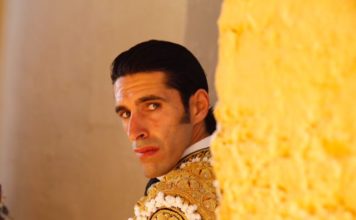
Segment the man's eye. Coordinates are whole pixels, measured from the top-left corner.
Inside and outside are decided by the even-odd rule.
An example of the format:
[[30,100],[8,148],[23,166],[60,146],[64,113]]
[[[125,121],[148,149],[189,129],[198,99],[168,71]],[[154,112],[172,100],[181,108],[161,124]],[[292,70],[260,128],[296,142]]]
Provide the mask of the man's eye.
[[147,106],[149,110],[155,110],[160,107],[160,104],[156,103],[149,103],[151,104],[147,104],[149,105]]
[[126,119],[130,117],[130,112],[128,111],[123,111],[119,113],[119,116],[124,119]]

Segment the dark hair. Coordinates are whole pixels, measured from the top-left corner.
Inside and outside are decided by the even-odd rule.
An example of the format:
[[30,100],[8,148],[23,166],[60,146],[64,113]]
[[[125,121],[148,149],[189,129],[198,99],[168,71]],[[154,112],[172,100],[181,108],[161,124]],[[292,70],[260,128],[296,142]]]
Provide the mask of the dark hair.
[[[189,107],[189,98],[199,89],[205,89],[208,93],[208,85],[205,73],[197,58],[186,48],[178,44],[165,41],[151,40],[138,44],[126,51],[118,55],[112,63],[112,67],[111,78],[113,83],[120,77],[141,72],[163,71],[166,75],[166,85],[179,91],[185,111],[188,111]],[[206,128],[209,134],[213,133],[216,127],[216,122],[211,108],[210,107],[205,120]]]

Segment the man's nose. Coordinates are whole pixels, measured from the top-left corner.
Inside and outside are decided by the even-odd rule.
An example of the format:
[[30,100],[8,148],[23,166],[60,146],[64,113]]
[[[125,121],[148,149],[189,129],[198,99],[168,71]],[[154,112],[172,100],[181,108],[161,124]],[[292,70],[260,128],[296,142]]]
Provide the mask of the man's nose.
[[129,122],[127,126],[127,134],[129,138],[131,141],[135,141],[140,139],[144,139],[148,136],[148,132],[144,121],[142,117],[138,114],[132,114],[130,118]]

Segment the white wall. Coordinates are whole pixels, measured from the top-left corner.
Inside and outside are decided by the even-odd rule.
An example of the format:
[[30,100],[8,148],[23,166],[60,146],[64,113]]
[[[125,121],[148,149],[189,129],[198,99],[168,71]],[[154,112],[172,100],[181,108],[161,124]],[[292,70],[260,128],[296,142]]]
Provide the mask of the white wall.
[[[114,113],[112,89],[109,75],[111,62],[117,54],[138,42],[153,38],[169,40],[187,45],[196,53],[206,67],[207,72],[212,75],[215,69],[216,34],[212,34],[216,29],[216,18],[220,8],[219,1],[206,4],[197,0],[173,1],[160,0],[150,1],[129,0],[99,1],[77,0],[73,1],[21,0],[8,0],[6,4],[5,29],[3,37],[5,43],[1,50],[5,55],[3,76],[0,80],[2,94],[0,116],[1,120],[0,149],[0,182],[3,186],[6,201],[14,218],[19,220],[100,219],[125,219],[132,213],[133,204],[142,194],[146,182],[136,159]],[[204,37],[199,44],[193,43]],[[209,54],[204,52],[208,46]]]
[[[1,83],[3,82],[4,68],[3,50],[4,44],[3,39],[4,33],[3,26],[5,17],[4,10],[4,0],[0,0],[0,128],[1,130],[2,119],[3,105],[2,101],[3,93],[3,87]],[[0,144],[0,146],[0,168],[1,166],[1,150],[2,148]],[[2,133],[0,129],[0,143],[2,139]],[[0,183],[1,185],[1,180]]]

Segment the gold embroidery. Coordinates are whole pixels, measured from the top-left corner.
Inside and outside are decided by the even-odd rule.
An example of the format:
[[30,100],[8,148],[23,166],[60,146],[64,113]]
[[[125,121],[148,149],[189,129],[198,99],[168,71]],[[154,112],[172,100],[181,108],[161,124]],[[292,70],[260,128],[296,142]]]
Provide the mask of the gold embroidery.
[[150,219],[151,220],[188,220],[178,209],[174,209],[162,208],[155,212]]
[[[177,165],[175,169],[171,171],[162,178],[161,182],[157,183],[150,188],[147,196],[140,199],[137,205],[140,212],[147,212],[147,206],[151,201],[156,199],[158,194],[163,192],[164,196],[169,196],[173,198],[178,198],[182,200],[181,206],[196,206],[196,213],[199,213],[201,219],[208,220],[215,220],[215,209],[218,205],[216,192],[213,183],[214,179],[215,179],[212,167],[210,163],[211,154],[208,148],[206,148],[191,154],[182,159]],[[172,202],[171,207],[163,206],[165,208],[157,207],[159,210],[151,214],[151,219],[189,219],[186,213],[179,208],[178,208],[176,203]]]

